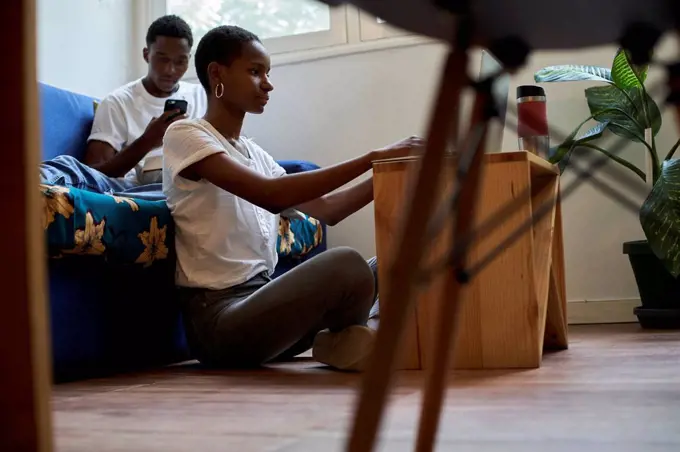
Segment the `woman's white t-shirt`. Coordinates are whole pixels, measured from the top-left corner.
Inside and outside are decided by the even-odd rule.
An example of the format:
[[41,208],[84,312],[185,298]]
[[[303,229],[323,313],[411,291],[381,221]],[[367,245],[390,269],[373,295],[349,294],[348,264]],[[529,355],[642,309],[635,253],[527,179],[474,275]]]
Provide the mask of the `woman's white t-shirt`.
[[240,142],[249,155],[245,155],[233,146],[208,122],[202,119],[187,119],[172,124],[166,132],[163,145],[163,189],[176,226],[175,240],[177,255],[176,285],[212,289],[224,289],[244,282],[264,271],[273,274],[278,258],[276,247],[278,233],[279,215],[275,215],[204,180],[194,181],[182,177],[178,174],[189,166],[213,154],[223,153],[238,162],[268,177],[281,177],[286,171],[268,154],[251,140],[241,137]]

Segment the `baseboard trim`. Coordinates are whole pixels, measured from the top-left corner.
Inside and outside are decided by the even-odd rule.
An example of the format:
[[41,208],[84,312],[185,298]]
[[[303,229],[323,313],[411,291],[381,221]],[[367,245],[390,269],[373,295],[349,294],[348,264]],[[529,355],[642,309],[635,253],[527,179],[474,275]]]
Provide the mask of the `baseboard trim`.
[[637,323],[637,318],[633,313],[633,309],[641,304],[640,299],[627,299],[623,300],[589,301],[573,301],[567,303],[568,324],[590,324],[613,323]]

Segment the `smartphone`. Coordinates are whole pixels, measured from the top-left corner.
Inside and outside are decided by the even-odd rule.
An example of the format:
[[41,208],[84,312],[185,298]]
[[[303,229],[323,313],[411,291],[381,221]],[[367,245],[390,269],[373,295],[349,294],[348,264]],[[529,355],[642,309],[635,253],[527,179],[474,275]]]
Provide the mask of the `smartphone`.
[[164,106],[164,112],[175,110],[180,110],[177,114],[172,116],[167,119],[171,120],[178,116],[182,115],[186,113],[188,107],[188,103],[186,100],[178,99],[167,99]]

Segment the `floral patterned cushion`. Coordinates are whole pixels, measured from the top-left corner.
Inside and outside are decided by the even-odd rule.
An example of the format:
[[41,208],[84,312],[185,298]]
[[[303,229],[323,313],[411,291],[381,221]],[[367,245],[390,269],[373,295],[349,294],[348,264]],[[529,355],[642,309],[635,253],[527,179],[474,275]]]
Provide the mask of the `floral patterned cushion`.
[[[147,267],[158,261],[167,260],[174,252],[174,225],[169,209],[164,201],[151,201],[101,194],[78,189],[40,184],[43,206],[42,224],[46,232],[48,253],[51,258],[63,258],[70,255],[91,255],[103,257],[108,262],[122,264],[137,264]],[[302,257],[321,244],[323,237],[322,224],[314,218],[300,213],[299,218],[281,218],[277,243],[278,256]]]
[[279,223],[279,229],[277,241],[277,250],[280,257],[287,256],[298,257],[302,257],[306,255],[321,244],[323,239],[323,231],[322,224],[316,219],[300,212],[297,218],[289,218],[281,217]]
[[173,225],[171,215],[164,201],[149,201],[96,193],[78,189],[44,185],[40,185],[43,204],[43,227],[46,231],[49,257],[62,258],[69,255],[89,255],[100,256],[109,262],[123,264],[140,264],[147,267],[158,261],[168,259],[174,246],[172,233]]

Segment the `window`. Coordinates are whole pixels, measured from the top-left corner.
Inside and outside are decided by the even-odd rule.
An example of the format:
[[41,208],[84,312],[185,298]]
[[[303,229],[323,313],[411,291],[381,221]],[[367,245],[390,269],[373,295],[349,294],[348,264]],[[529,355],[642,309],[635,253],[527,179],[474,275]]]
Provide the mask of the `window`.
[[259,0],[166,0],[167,12],[184,17],[196,31],[200,35],[210,28],[223,24],[238,24],[243,27],[254,32],[265,39],[326,31],[331,30],[330,12],[328,6],[315,0],[269,0],[264,2]]
[[[145,35],[147,26],[156,18],[165,14],[177,14],[186,20],[193,29],[196,43],[209,30],[216,26],[226,24],[238,25],[255,33],[260,37],[273,57],[273,64],[314,59],[381,48],[426,42],[425,38],[411,35],[405,31],[391,26],[382,20],[352,6],[344,4],[333,8],[317,0],[138,0],[137,35]],[[194,78],[192,63],[186,77]]]
[[327,5],[316,0],[160,0],[165,7],[163,13],[176,14],[184,18],[191,26],[196,36],[197,41],[208,31],[217,25],[230,24],[238,25],[253,32],[266,42],[268,49],[274,54],[329,46],[346,42],[345,15],[344,7],[331,8]]

